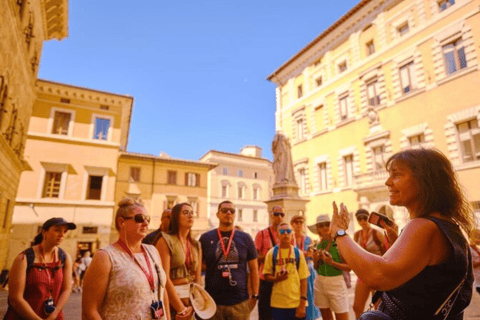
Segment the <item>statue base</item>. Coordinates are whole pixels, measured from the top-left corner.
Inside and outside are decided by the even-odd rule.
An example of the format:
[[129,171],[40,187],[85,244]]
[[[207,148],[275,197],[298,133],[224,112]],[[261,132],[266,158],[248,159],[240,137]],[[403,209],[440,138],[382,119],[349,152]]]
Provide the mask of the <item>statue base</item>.
[[[294,183],[283,183],[281,184],[275,184],[272,189],[273,189],[273,195],[271,200],[265,201],[268,207],[268,211],[271,212],[274,206],[282,206],[286,215],[283,222],[290,223],[291,218],[296,215],[300,215],[305,216],[306,204],[310,200],[302,199],[298,194],[299,187]],[[272,223],[269,221],[269,225]]]

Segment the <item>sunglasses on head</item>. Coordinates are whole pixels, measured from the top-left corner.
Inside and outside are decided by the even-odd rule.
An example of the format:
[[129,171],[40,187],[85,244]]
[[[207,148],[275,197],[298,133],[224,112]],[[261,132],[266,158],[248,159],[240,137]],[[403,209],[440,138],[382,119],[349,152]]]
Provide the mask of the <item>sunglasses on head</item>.
[[357,221],[360,221],[365,220],[366,221],[368,219],[367,216],[359,216],[358,218],[357,216]]
[[326,227],[330,227],[330,222],[326,222],[322,223],[318,223],[317,226],[317,227],[321,228]]
[[230,212],[231,214],[235,214],[236,210],[233,208],[221,208],[220,211],[221,213],[226,214]]
[[279,233],[283,235],[285,234],[289,234],[293,231],[290,229],[281,229],[280,228]]
[[136,214],[136,215],[128,217],[123,217],[124,220],[135,219],[133,220],[137,223],[144,223],[142,222],[147,221],[147,223],[150,223],[150,216],[142,214]]
[[283,218],[284,216],[285,218],[285,214],[282,212],[273,212],[273,215],[277,217],[280,216]]

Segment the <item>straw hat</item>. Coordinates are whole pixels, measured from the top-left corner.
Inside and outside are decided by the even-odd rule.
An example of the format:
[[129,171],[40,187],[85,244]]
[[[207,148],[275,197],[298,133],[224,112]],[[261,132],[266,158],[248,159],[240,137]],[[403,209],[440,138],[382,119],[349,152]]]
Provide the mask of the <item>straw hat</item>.
[[211,296],[201,286],[196,283],[190,283],[190,300],[195,311],[198,316],[203,319],[210,319],[215,315],[216,311],[216,306],[215,302]]
[[321,214],[323,215],[319,215],[316,220],[316,223],[313,225],[308,226],[308,228],[312,233],[317,234],[318,234],[316,225],[320,223],[326,222],[330,222],[331,221],[329,215],[327,214]]
[[305,217],[301,215],[296,215],[292,217],[290,221],[290,224],[294,224],[292,223],[298,220],[302,220],[303,223],[305,221]]

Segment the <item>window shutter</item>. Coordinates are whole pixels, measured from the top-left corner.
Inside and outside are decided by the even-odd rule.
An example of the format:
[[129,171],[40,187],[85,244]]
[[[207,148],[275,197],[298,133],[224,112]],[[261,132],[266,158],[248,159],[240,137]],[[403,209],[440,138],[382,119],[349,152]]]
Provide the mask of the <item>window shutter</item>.
[[196,186],[199,187],[200,185],[200,174],[196,174]]
[[188,173],[185,173],[185,185],[188,186]]

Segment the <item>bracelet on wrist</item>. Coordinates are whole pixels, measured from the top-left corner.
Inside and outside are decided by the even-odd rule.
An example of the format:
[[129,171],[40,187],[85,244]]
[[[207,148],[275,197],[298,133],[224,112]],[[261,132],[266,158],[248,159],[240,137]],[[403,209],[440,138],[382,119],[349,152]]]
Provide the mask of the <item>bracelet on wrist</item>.
[[181,312],[177,312],[179,313],[177,314],[184,315],[187,313],[188,309],[188,307],[185,307]]

